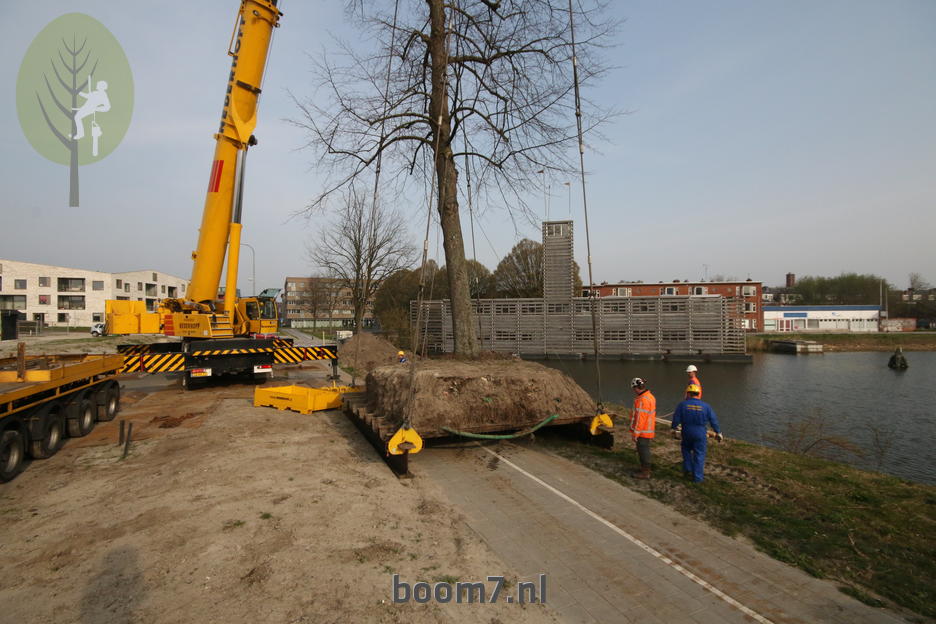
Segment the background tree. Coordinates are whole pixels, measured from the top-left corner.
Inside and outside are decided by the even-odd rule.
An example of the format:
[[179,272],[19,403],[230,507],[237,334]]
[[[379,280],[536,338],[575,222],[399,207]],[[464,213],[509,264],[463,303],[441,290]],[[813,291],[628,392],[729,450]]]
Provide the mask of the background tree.
[[387,210],[367,200],[366,196],[349,193],[335,219],[323,230],[321,240],[309,247],[309,255],[314,264],[337,278],[342,285],[350,289],[355,331],[361,331],[366,306],[383,280],[395,272],[412,264],[415,257],[415,249],[409,241],[405,223],[397,212]]
[[[523,239],[515,245],[512,249],[499,263],[493,274],[494,287],[499,297],[516,298],[543,297],[543,244],[528,239]],[[582,295],[582,284],[579,265],[573,260],[573,297],[578,297]]]
[[[386,170],[383,178],[402,184],[415,169],[433,183],[440,220],[452,308],[455,352],[472,356],[477,352],[458,202],[460,166],[472,179],[483,202],[489,191],[505,209],[526,210],[524,190],[538,184],[537,171],[566,176],[575,169],[571,147],[577,144],[569,4],[564,0],[427,0],[396,5],[400,12],[364,14],[364,3],[348,3],[359,34],[341,50],[347,61],[339,67],[325,56],[318,65],[319,78],[329,95],[324,102],[297,102],[303,118],[296,123],[308,131],[311,144],[323,153],[332,168],[330,182],[309,208],[320,206],[335,190],[354,185],[369,168]],[[578,0],[574,9],[579,83],[586,84],[605,70],[595,53],[616,24],[602,19],[603,0]],[[590,129],[609,116],[586,100],[583,104],[584,127]],[[376,51],[361,54],[361,41],[376,41]]]
[[[491,298],[496,296],[492,273],[481,263],[474,260],[467,260],[466,264],[469,286],[469,294],[472,299]],[[449,297],[448,271],[446,267],[441,267],[435,274],[433,292],[426,294],[436,299]]]
[[933,287],[924,279],[920,273],[916,272],[911,272],[908,276],[908,284],[909,288],[916,292],[928,290]]
[[[412,326],[410,318],[410,302],[418,299],[421,269],[417,268],[412,270],[404,269],[397,271],[382,281],[374,296],[374,313],[380,323],[381,327],[388,339],[400,348],[412,348]],[[426,275],[437,274],[439,270],[438,265],[432,260],[428,260],[426,268]]]
[[312,318],[313,333],[317,327],[318,318],[324,313],[331,314],[335,307],[344,281],[332,275],[327,275],[321,272],[311,276],[304,290],[298,291],[299,299],[299,305],[310,313]]
[[882,303],[882,291],[885,295],[889,289],[888,283],[879,276],[871,274],[843,273],[836,277],[830,277],[806,276],[798,280],[792,292],[801,295],[803,305],[823,305],[827,304],[846,305],[874,305]]

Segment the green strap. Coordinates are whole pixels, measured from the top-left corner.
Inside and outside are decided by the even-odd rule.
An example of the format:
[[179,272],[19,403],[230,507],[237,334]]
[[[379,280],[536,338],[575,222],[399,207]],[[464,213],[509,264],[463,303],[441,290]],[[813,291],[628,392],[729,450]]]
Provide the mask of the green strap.
[[553,414],[531,428],[523,431],[512,434],[479,434],[455,430],[448,427],[441,427],[442,430],[451,434],[473,439],[494,440],[500,440],[518,438],[532,433],[546,425],[559,416],[559,414]]

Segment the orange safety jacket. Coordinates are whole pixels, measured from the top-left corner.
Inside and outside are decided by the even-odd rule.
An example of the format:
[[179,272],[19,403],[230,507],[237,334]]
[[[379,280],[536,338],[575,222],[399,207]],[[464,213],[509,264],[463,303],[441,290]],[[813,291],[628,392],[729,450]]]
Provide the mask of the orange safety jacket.
[[646,390],[635,397],[633,410],[630,425],[630,430],[634,439],[641,437],[648,438],[652,438],[655,436],[656,402],[655,398],[649,390]]
[[[702,383],[698,378],[695,373],[692,373],[688,381],[688,385],[695,385],[699,386],[700,390],[698,397],[694,397],[701,399],[702,397]],[[685,397],[686,399],[690,398],[690,395],[686,392]]]

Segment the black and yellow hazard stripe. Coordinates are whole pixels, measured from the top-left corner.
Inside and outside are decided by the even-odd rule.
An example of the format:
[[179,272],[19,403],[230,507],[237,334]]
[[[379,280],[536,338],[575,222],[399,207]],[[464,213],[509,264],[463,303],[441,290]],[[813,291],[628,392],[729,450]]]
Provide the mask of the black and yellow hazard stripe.
[[150,350],[151,345],[118,345],[117,347],[118,353],[126,355],[140,355],[145,353]]
[[337,359],[337,350],[335,346],[321,346],[319,347],[305,347],[301,348],[305,351],[305,360]]
[[289,348],[293,347],[293,339],[274,338],[274,345],[278,348]]
[[143,356],[139,355],[125,355],[123,364],[119,371],[121,373],[126,373],[139,372],[141,369]]
[[164,354],[152,354],[142,356],[142,370],[149,373],[179,371],[185,369],[185,355],[181,353],[166,353]]
[[208,350],[192,351],[189,355],[196,356],[234,355],[265,353],[275,352],[275,348],[270,347],[268,348],[252,348],[230,349],[222,349]]

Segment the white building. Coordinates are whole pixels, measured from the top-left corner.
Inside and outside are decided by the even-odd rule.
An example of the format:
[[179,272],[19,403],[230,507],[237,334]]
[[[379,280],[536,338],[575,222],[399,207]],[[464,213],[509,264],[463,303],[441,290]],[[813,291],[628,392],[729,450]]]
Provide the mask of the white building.
[[880,307],[875,305],[812,305],[808,306],[764,306],[764,332],[878,332],[880,324]]
[[109,299],[146,301],[147,310],[155,312],[159,299],[184,296],[187,280],[176,276],[150,270],[110,273],[0,259],[0,309],[14,309],[26,314],[25,321],[41,321],[50,326],[87,326],[104,320],[105,300]]

